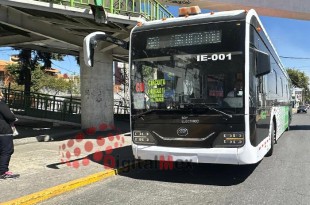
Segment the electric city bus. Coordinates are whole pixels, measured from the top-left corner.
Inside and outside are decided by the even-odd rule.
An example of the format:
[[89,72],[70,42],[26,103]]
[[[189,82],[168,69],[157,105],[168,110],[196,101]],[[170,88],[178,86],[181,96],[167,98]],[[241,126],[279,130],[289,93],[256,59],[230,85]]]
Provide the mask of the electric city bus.
[[242,10],[189,15],[191,11],[198,11],[196,7],[179,9],[188,13],[180,17],[158,20],[139,24],[131,31],[129,48],[131,112],[131,121],[132,147],[135,158],[143,160],[157,160],[182,161],[198,163],[243,164],[251,164],[259,162],[263,157],[272,155],[275,144],[284,131],[289,129],[292,114],[290,106],[291,92],[291,84],[288,76],[258,16],[254,10],[246,11]]

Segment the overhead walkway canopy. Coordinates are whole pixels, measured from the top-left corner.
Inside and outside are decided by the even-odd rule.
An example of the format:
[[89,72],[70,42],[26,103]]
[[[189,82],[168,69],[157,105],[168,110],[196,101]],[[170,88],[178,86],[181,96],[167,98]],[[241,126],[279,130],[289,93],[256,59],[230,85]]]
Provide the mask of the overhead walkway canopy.
[[[132,0],[35,0],[0,0],[0,47],[8,46],[10,47],[23,48],[79,56],[79,50],[82,46],[84,37],[93,32],[97,31],[101,31],[120,39],[128,41],[130,30],[140,21],[158,19],[173,16],[163,6],[156,1],[152,0],[144,0],[142,1]],[[128,55],[128,52],[118,46],[107,43],[101,46],[105,51],[112,50],[114,58],[118,59]]]
[[198,5],[200,8],[205,9],[216,11],[233,10],[238,9],[255,9],[259,15],[278,17],[297,19],[304,20],[310,20],[310,0],[157,0],[161,3],[165,5],[188,6]]
[[[98,31],[103,32],[112,39],[119,39],[128,42],[131,29],[139,22],[163,18],[172,16],[165,8],[155,0],[41,0],[0,0],[0,47],[8,46],[18,48],[37,50],[79,56],[82,63],[83,61],[83,49],[82,51],[84,37],[91,33]],[[114,124],[113,77],[113,60],[118,61],[128,61],[128,51],[110,42],[99,42],[94,55],[95,65],[90,69],[83,63],[80,64],[81,94],[81,124],[82,128],[99,127],[103,124]],[[27,108],[24,112],[35,109],[44,118],[50,116],[51,112],[59,114],[62,120],[73,120],[80,114],[75,111],[74,115],[61,115],[57,106],[53,106],[62,103],[55,100],[52,106],[44,106],[49,104],[48,101],[34,100],[32,105],[27,104]],[[60,109],[67,108],[67,104]],[[17,102],[25,102],[20,100]]]

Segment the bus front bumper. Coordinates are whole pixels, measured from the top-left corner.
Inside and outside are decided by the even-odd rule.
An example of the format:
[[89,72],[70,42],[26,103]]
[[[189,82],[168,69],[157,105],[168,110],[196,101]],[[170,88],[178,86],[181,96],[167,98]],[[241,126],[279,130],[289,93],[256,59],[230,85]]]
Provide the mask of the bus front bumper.
[[188,162],[197,163],[205,163],[226,164],[240,164],[238,158],[238,149],[236,148],[179,148],[169,147],[151,146],[147,146],[132,144],[133,152],[136,159],[147,160],[170,161]]

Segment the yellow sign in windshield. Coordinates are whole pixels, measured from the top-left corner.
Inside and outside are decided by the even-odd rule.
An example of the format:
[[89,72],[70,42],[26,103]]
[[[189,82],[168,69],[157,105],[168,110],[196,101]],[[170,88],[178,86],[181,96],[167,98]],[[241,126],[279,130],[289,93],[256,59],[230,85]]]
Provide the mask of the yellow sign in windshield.
[[[149,88],[148,93],[151,102],[164,102],[165,84],[166,84],[165,79],[158,79],[154,80],[149,80],[148,83]],[[162,86],[163,87],[158,87],[158,86]]]

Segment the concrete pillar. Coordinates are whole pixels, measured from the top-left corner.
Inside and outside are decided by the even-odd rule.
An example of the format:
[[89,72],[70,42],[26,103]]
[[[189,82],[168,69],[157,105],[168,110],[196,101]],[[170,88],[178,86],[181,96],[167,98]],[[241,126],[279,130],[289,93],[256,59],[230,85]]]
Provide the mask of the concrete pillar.
[[96,128],[96,130],[99,130],[101,125],[114,125],[114,116],[113,109],[114,105],[113,86],[113,59],[111,51],[103,53],[96,49],[94,56],[94,67],[90,68],[84,65],[83,50],[80,50],[80,54],[81,82],[81,125],[82,129],[92,128]]

